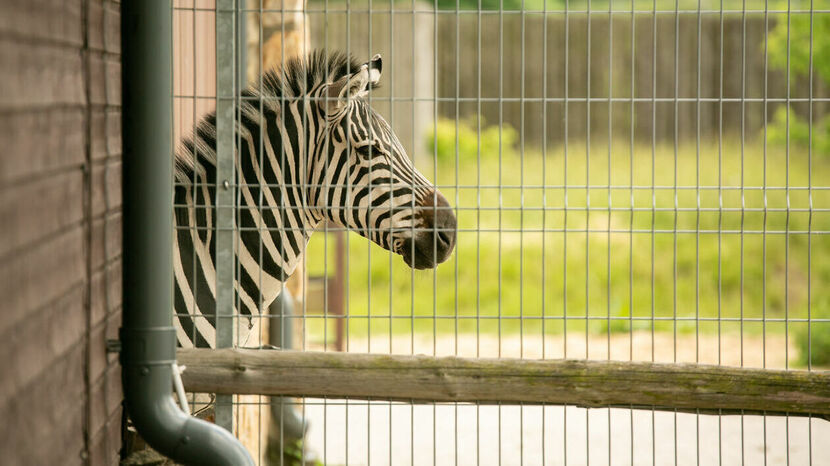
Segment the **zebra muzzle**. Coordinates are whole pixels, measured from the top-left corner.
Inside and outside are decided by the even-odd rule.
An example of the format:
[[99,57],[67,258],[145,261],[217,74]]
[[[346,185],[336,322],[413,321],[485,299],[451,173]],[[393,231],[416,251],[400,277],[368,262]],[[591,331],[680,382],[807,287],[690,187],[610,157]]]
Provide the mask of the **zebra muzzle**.
[[406,263],[411,267],[417,269],[426,269],[435,267],[449,258],[455,246],[457,225],[456,219],[452,209],[445,197],[436,190],[420,202],[419,215],[422,220],[422,225],[412,237],[404,241],[399,251]]

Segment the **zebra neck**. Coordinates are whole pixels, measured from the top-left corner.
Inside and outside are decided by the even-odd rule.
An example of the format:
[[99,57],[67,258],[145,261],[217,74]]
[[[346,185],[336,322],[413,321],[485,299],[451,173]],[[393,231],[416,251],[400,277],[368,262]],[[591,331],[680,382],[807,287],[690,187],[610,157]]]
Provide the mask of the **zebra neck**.
[[252,313],[264,312],[262,308],[269,305],[282,289],[282,284],[295,271],[310,236],[317,223],[307,207],[306,176],[308,140],[298,102],[285,102],[280,105],[255,107],[243,105],[239,124],[237,128],[238,137],[236,164],[238,191],[236,218],[238,239],[236,254],[241,266],[240,280],[243,290],[259,291],[260,299],[250,305]]
[[[243,316],[251,317],[264,313],[282,289],[283,284],[298,266],[309,238],[319,220],[307,207],[307,195],[305,191],[307,140],[303,126],[296,122],[297,111],[286,104],[285,115],[296,115],[287,122],[278,116],[282,113],[268,106],[243,106],[237,125],[235,164],[235,191],[233,252],[235,257],[234,290],[236,311]],[[183,142],[176,156],[175,224],[177,229],[175,266],[177,291],[176,314],[204,317],[180,320],[180,342],[188,334],[198,346],[213,346],[213,336],[209,329],[216,325],[211,315],[216,304],[216,268],[217,248],[215,230],[217,211],[215,203],[217,181],[216,160],[215,118],[211,114],[200,123],[192,138]],[[239,328],[239,343],[245,341],[245,329]]]

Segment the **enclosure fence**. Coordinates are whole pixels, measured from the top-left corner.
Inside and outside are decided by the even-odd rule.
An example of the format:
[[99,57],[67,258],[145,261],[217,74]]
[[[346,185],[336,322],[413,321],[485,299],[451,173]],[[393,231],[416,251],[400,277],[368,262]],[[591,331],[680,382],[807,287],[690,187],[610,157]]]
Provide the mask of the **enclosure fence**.
[[[204,115],[215,110],[215,284],[215,308],[190,316],[216,324],[215,350],[180,349],[187,389],[210,394],[216,422],[237,434],[262,464],[830,464],[830,373],[830,24],[830,1],[687,1],[447,0],[423,1],[247,0],[174,0],[174,135],[187,139]],[[240,182],[238,148],[248,143],[238,130],[245,105],[286,109],[289,97],[262,97],[269,80],[261,74],[318,49],[347,52],[360,64],[382,55],[381,85],[362,98],[390,124],[415,167],[447,198],[457,221],[454,253],[435,269],[413,270],[398,256],[335,222],[321,221],[281,293],[261,314],[241,315],[244,266],[239,259],[243,187],[256,190],[258,215],[268,212],[267,192],[280,186]],[[279,205],[282,212],[309,207],[305,199]],[[274,135],[258,133],[255,143],[264,152]],[[275,145],[274,156],[284,161],[292,152]],[[204,409],[205,396],[192,395],[193,409]],[[256,246],[261,264],[268,247],[261,238]],[[263,275],[247,277],[264,289]]]

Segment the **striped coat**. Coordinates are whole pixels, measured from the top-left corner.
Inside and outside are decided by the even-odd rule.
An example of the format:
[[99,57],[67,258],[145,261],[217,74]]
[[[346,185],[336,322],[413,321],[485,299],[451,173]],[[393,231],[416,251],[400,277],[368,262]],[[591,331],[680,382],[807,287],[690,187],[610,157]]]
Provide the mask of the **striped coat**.
[[[242,91],[235,123],[235,170],[234,293],[237,312],[250,324],[236,331],[238,345],[244,346],[255,322],[281,291],[283,282],[292,274],[314,229],[325,220],[349,229],[402,256],[405,262],[415,268],[430,268],[447,259],[455,246],[456,220],[445,198],[413,165],[388,123],[363,99],[379,81],[383,69],[380,56],[361,64],[345,54],[319,51],[287,63],[281,71],[265,74],[262,89]],[[180,346],[215,347],[216,253],[216,117],[212,113],[201,120],[190,137],[182,141],[176,153],[174,215],[175,325]]]

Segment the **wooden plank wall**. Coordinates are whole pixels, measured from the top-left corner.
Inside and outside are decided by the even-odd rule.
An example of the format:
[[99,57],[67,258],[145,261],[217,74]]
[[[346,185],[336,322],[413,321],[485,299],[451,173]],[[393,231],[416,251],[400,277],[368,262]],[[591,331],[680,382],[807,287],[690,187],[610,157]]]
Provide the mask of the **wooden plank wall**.
[[3,299],[0,323],[0,442],[4,465],[30,465],[117,464],[121,440],[121,398],[120,368],[115,355],[106,355],[105,340],[116,337],[121,321],[121,236],[120,45],[119,4],[108,0],[46,0],[27,2],[2,0],[0,4],[0,232],[0,295]]

